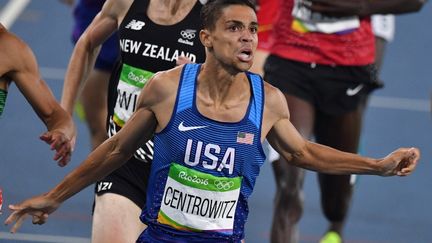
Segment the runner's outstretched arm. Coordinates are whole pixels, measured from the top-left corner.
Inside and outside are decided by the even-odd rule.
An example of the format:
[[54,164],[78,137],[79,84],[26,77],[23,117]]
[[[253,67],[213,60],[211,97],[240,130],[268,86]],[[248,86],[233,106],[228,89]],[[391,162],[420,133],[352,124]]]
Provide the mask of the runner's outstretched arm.
[[290,164],[307,169],[330,174],[370,174],[384,176],[394,176],[392,175],[404,176],[409,175],[415,168],[420,157],[420,151],[416,148],[399,148],[385,157],[380,159],[367,158],[356,154],[344,152],[319,144],[311,142],[303,138],[295,128],[289,119],[288,105],[281,91],[277,90],[271,95],[265,94],[269,102],[266,106],[274,110],[273,114],[279,114],[272,125],[267,136],[267,139],[274,149],[280,153]]
[[167,92],[168,89],[165,80],[161,80],[155,84],[154,80],[158,75],[154,75],[148,82],[139,97],[137,109],[122,129],[115,135],[107,140],[93,151],[81,164],[64,178],[60,183],[47,193],[28,199],[16,205],[9,205],[9,209],[13,211],[11,215],[6,219],[5,224],[15,223],[10,232],[15,233],[29,214],[33,219],[33,224],[44,224],[50,214],[55,211],[63,202],[89,185],[101,179],[125,163],[131,157],[138,147],[143,146],[153,135],[159,125],[159,121],[155,114],[154,110],[163,108],[157,108],[159,104],[165,102],[167,96],[174,92]]
[[8,70],[2,78],[13,81],[35,111],[38,116],[43,122],[48,131],[41,135],[41,139],[50,145],[51,149],[56,151],[54,158],[60,166],[65,166],[70,160],[74,144],[74,139],[76,135],[76,130],[72,119],[61,107],[45,82],[41,77],[36,59],[32,51],[27,44],[13,34],[7,31],[0,24],[0,46],[2,46],[0,53],[1,65]]

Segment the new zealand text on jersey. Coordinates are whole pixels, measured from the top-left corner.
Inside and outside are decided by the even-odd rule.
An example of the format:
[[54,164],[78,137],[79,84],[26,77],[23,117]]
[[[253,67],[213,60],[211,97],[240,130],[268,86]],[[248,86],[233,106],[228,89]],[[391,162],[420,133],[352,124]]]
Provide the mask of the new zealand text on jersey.
[[190,59],[191,62],[196,62],[196,55],[192,53],[182,51],[177,49],[173,50],[167,47],[157,45],[148,43],[144,43],[137,41],[126,39],[120,39],[120,46],[123,52],[136,54],[141,53],[141,55],[148,57],[153,58],[159,59],[172,62],[172,61],[176,61],[179,56],[184,56]]

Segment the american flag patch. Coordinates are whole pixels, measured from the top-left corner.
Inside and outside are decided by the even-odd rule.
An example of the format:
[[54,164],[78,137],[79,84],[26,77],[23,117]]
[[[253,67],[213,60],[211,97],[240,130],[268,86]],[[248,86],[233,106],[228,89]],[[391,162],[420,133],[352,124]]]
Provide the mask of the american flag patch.
[[248,144],[253,144],[254,136],[254,134],[250,133],[242,132],[238,132],[237,135],[237,143]]

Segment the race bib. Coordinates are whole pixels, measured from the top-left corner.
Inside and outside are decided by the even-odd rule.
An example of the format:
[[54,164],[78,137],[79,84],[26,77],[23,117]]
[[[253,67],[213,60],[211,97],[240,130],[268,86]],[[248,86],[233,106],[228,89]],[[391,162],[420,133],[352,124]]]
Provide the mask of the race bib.
[[393,40],[395,33],[395,16],[393,15],[387,14],[389,15],[372,15],[371,19],[372,27],[375,36],[376,36],[380,37],[389,42]]
[[138,98],[140,92],[149,79],[154,75],[154,73],[136,68],[128,65],[124,63],[121,72],[119,83],[117,87],[118,95],[116,104],[114,110],[114,121],[118,126],[123,127],[124,123],[129,119],[134,111],[135,111]]
[[292,11],[292,15],[294,19],[292,23],[292,29],[297,32],[303,33],[310,32],[319,32],[329,34],[339,33],[338,34],[348,33],[360,27],[360,21],[357,16],[343,17],[337,17],[327,16],[317,12],[313,12],[304,5],[309,3],[305,0],[294,0],[294,6]]
[[158,222],[180,230],[197,232],[208,231],[217,232],[229,235],[233,235],[234,219],[235,213],[240,191],[242,177],[236,177],[232,178],[224,177],[219,177],[188,168],[172,162],[170,169],[165,188],[158,217]]

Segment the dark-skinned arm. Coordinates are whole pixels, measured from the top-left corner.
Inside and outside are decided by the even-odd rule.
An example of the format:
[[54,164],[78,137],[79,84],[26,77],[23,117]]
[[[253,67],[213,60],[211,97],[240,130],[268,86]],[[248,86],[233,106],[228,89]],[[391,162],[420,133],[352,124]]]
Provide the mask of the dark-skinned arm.
[[340,17],[348,16],[352,16],[356,15],[362,17],[371,15],[376,14],[400,14],[416,12],[420,11],[422,7],[426,2],[427,0],[356,0],[312,0],[308,1],[304,1],[304,5],[312,11],[321,13],[325,15]]

